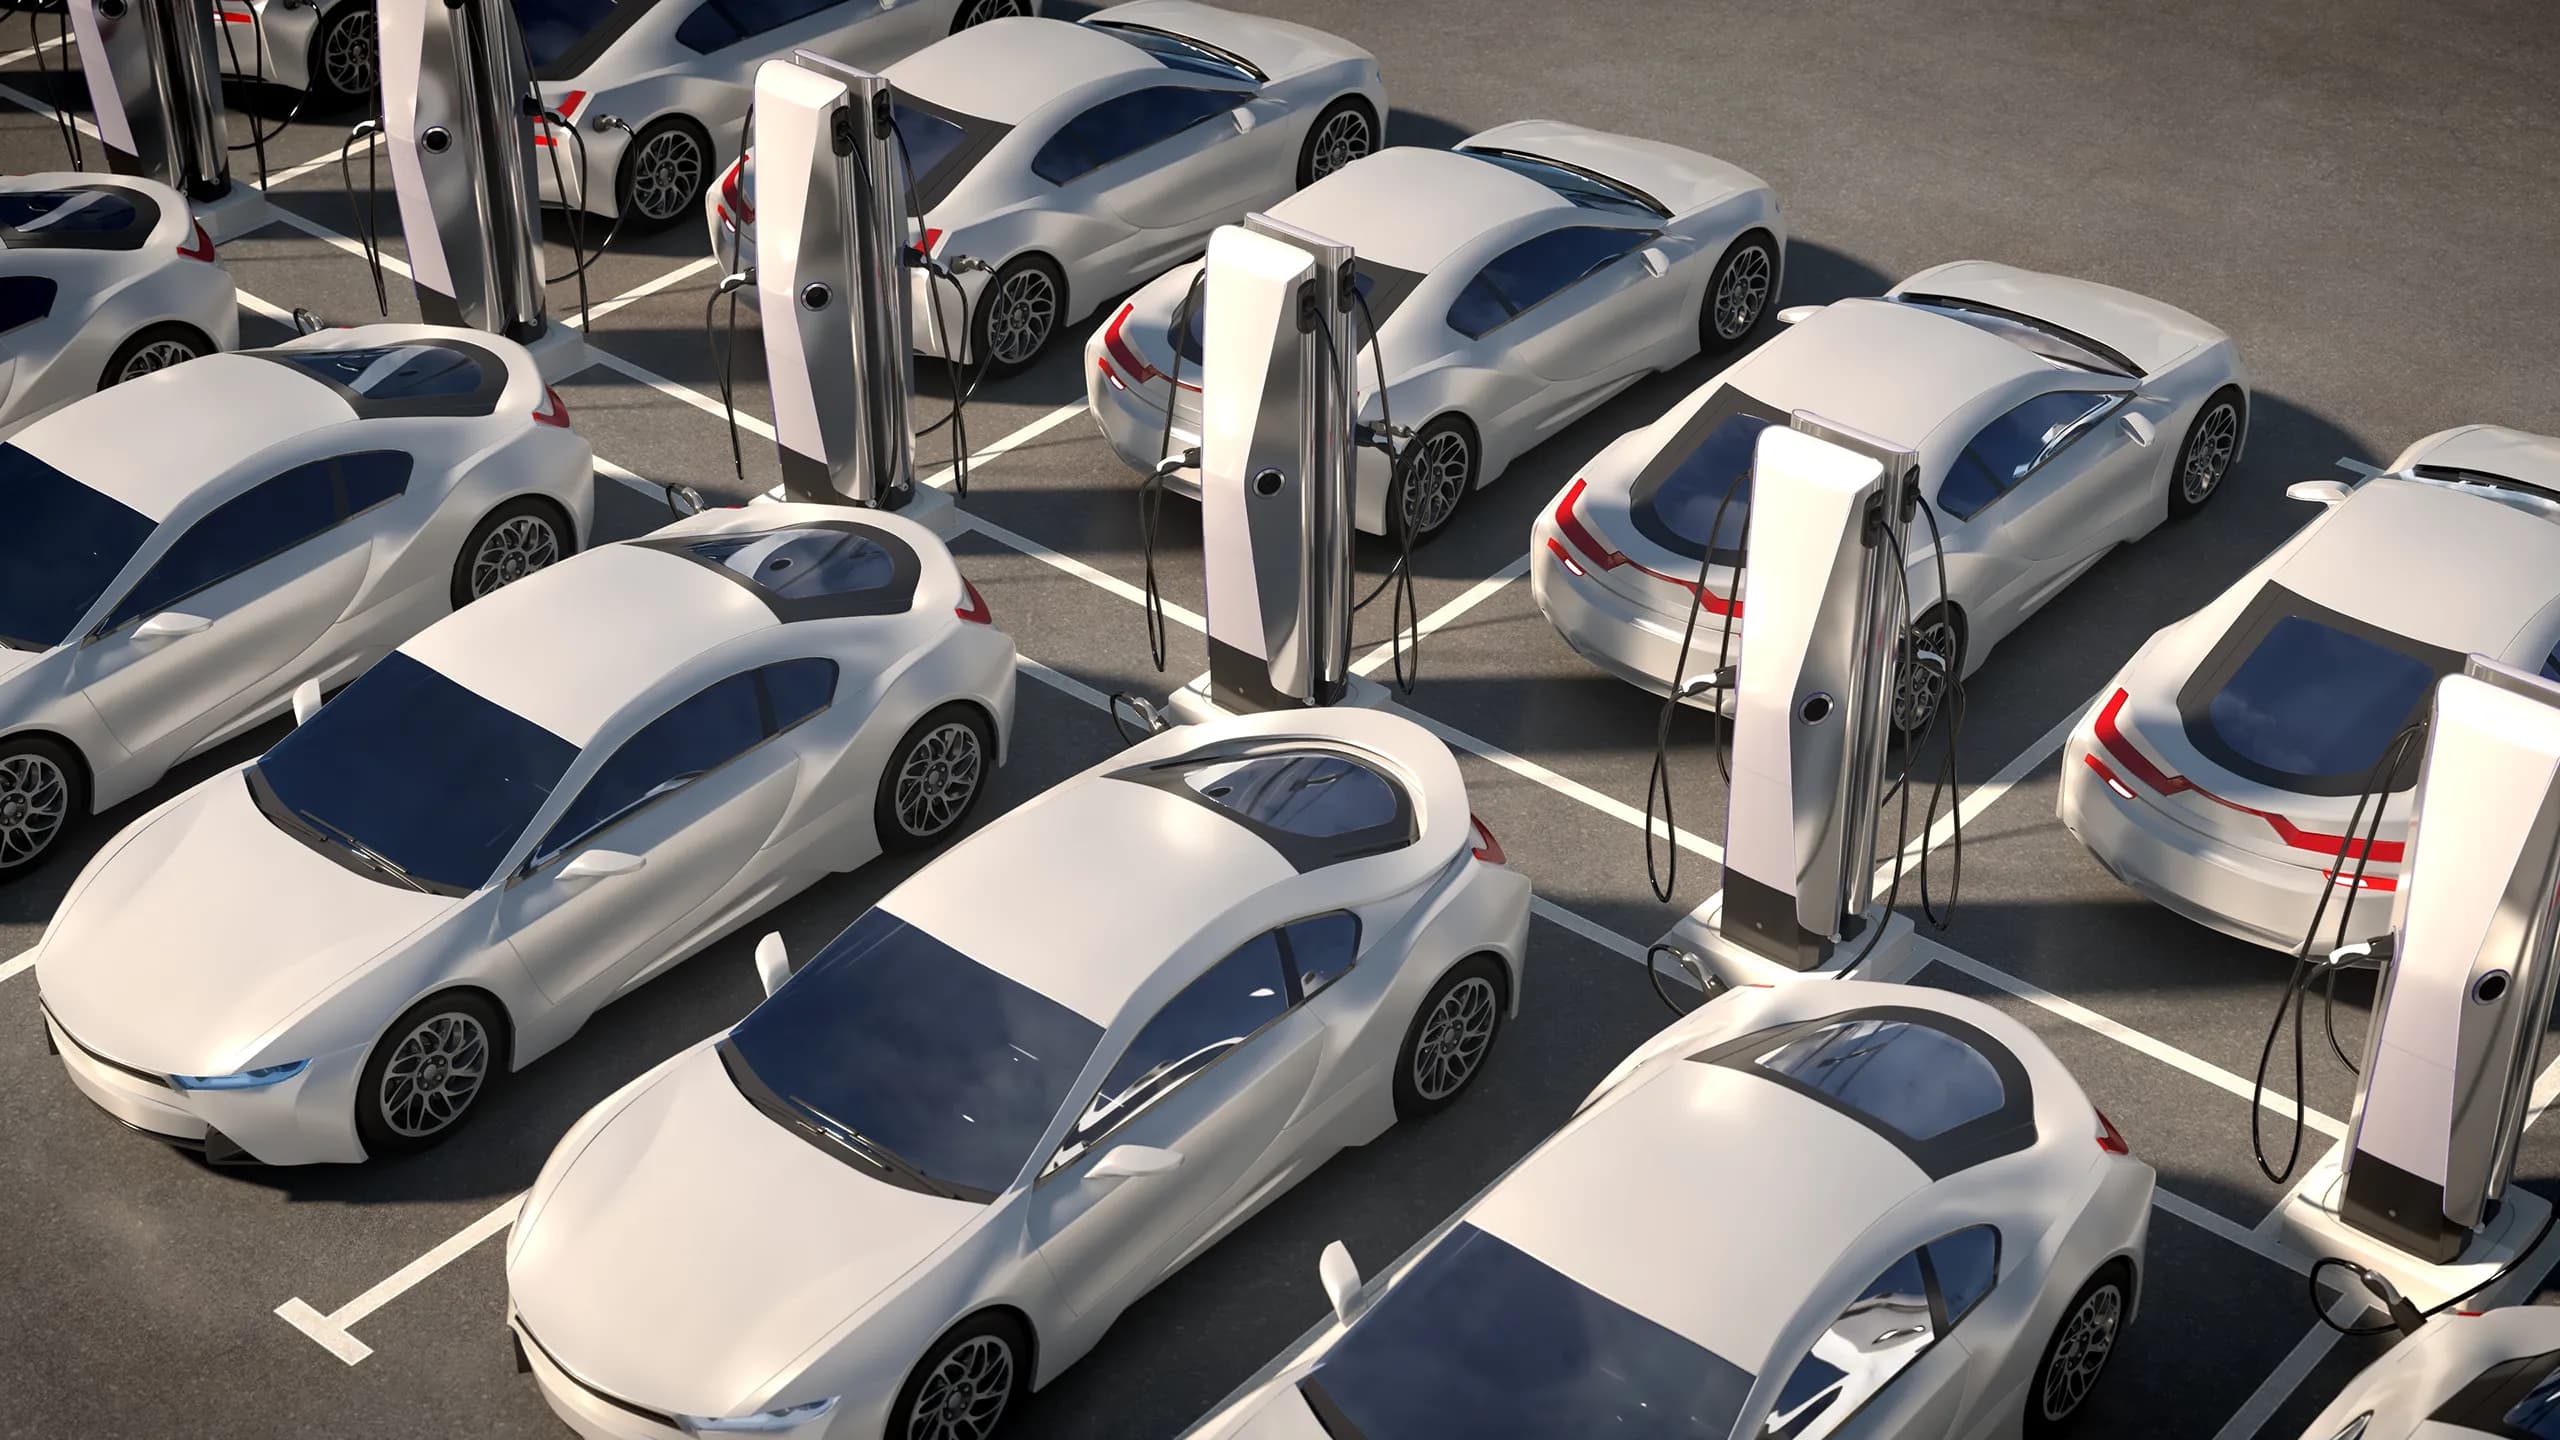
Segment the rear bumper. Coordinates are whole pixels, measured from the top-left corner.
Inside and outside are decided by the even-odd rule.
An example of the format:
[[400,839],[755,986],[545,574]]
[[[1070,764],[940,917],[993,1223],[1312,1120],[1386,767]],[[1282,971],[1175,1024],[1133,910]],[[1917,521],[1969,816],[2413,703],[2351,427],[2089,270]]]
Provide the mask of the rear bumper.
[[[1529,572],[1532,594],[1542,613],[1571,649],[1599,668],[1657,697],[1667,697],[1681,651],[1681,628],[1617,594],[1586,573],[1578,574],[1564,557],[1563,542],[1544,515],[1531,526]],[[1683,676],[1693,680],[1715,670],[1720,652],[1726,664],[1739,664],[1742,628],[1737,620],[1728,645],[1721,617],[1701,613]],[[1723,709],[1722,697],[1713,693],[1683,702],[1696,709]]]

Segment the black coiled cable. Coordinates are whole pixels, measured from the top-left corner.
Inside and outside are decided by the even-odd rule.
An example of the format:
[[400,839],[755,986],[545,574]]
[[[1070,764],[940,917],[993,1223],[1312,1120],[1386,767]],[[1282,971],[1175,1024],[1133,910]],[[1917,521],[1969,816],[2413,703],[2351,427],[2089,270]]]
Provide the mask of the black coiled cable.
[[[46,57],[46,45],[40,33],[40,18],[47,6],[37,4],[26,6],[30,41],[34,57],[59,134],[63,141],[72,171],[85,173],[85,154],[80,142],[77,124],[61,96],[62,87],[69,82],[72,62],[66,60],[58,80]],[[53,45],[68,51],[70,46],[67,4],[55,9],[58,21],[57,32]]]
[[[1138,516],[1143,556],[1142,597],[1152,665],[1161,674],[1167,664],[1167,636],[1164,603],[1156,558],[1163,494],[1171,472],[1201,463],[1196,447],[1177,455],[1172,446],[1174,415],[1180,391],[1182,347],[1177,339],[1174,349],[1157,465],[1142,479],[1138,496]],[[1177,336],[1186,333],[1193,310],[1202,302],[1207,271],[1205,263],[1194,273],[1184,297],[1173,313],[1172,332]]]
[[[1667,694],[1658,715],[1654,754],[1648,778],[1644,826],[1645,855],[1649,885],[1658,901],[1670,902],[1676,887],[1679,844],[1669,759],[1670,731],[1683,700],[1690,650],[1702,612],[1728,508],[1752,472],[1747,464],[1730,476],[1715,510],[1702,555]],[[1723,613],[1716,668],[1708,684],[1722,690],[1729,661],[1733,616],[1741,604],[1751,517],[1746,505]],[[1720,773],[1730,782],[1730,760],[1726,747],[1730,724],[1724,709],[1732,696],[1719,692],[1713,709],[1717,731],[1715,750]],[[1658,809],[1667,854],[1656,851],[1654,821]]]
[[[352,213],[358,220],[358,238],[376,290],[378,313],[388,319],[387,292],[378,226],[378,198],[377,157],[384,120],[378,101],[375,116],[351,128],[341,148],[340,165],[343,185]],[[358,140],[367,140],[368,183],[360,206],[352,178],[351,153]]]

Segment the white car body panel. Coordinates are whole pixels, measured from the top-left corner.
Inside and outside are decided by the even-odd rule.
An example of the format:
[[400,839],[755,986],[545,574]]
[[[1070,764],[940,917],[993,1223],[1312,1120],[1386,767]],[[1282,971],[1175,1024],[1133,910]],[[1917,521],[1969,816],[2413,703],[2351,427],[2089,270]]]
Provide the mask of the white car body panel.
[[[2484,1312],[2438,1315],[2363,1371],[2306,1427],[2301,1440],[2484,1440],[2501,1432],[2487,1427],[2502,1418],[2494,1406],[2482,1406],[2478,1426],[2433,1418],[2483,1374],[2508,1362],[2560,1352],[2560,1310],[2538,1305],[2513,1305]],[[2521,1426],[2547,1422],[2547,1408],[2540,1404],[2519,1404]],[[2536,1369],[2519,1377],[2533,1383],[2546,1378]]]

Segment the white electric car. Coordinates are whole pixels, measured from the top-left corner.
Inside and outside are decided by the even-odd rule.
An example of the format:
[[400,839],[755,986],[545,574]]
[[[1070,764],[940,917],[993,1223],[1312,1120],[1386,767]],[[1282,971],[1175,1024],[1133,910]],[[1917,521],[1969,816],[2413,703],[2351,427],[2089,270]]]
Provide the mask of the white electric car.
[[[884,72],[900,94],[896,118],[912,159],[921,249],[941,263],[969,256],[990,269],[963,268],[952,283],[912,271],[916,349],[1010,374],[1029,364],[1063,325],[1203,250],[1211,230],[1271,204],[1375,149],[1388,111],[1376,61],[1353,44],[1301,25],[1175,0],[1135,0],[1076,21],[1012,19],[945,40]],[[744,156],[705,204],[714,252],[740,270],[753,263],[753,162]]]
[[[1416,430],[1402,463],[1411,481],[1402,519],[1418,542],[1441,532],[1473,488],[1493,481],[1518,455],[1645,375],[1745,341],[1778,290],[1785,236],[1774,197],[1762,180],[1698,152],[1553,121],[1525,121],[1486,130],[1449,152],[1398,146],[1354,163],[1269,210],[1271,217],[1351,246],[1357,254],[1358,413]],[[1186,305],[1199,266],[1186,266],[1151,283],[1117,311],[1085,346],[1089,406],[1106,439],[1131,467],[1152,471],[1166,454],[1168,402],[1174,451],[1198,445],[1197,377],[1207,304]],[[1356,472],[1355,521],[1363,532],[1388,533],[1390,466],[1382,453],[1363,449]],[[1195,469],[1171,477],[1176,490],[1197,494]],[[1382,405],[1375,380],[1382,363],[1387,393]]]
[[135,376],[238,346],[237,292],[208,235],[177,191],[150,179],[85,173],[0,176],[0,440],[48,411]]
[[[1940,550],[1925,516],[1909,527],[1907,582],[1922,646],[1970,675],[2006,635],[2109,551],[2209,502],[2240,452],[2248,411],[2248,387],[2229,337],[2167,304],[2089,282],[1968,260],[1914,274],[1887,294],[1787,313],[1792,323],[1653,423],[1624,435],[1584,467],[1531,529],[1532,593],[1563,639],[1592,663],[1656,694],[1667,693],[1693,606],[1701,609],[1685,673],[1700,676],[1715,666],[1741,553],[1758,433],[1799,411],[1917,453],[1922,493],[1944,536]],[[1935,710],[1945,673],[1916,666],[1897,703],[1901,724],[1916,729]],[[1739,621],[1726,659],[1739,657]]]
[[2560,1434],[2560,1307],[2518,1305],[2481,1312],[2438,1315],[2364,1371],[2303,1431],[2302,1440],[2539,1440]]
[[226,1161],[346,1162],[422,1148],[450,1134],[489,1089],[573,1034],[595,1010],[824,876],[941,839],[965,818],[999,757],[1012,713],[1015,650],[931,532],[895,516],[823,506],[760,506],[703,513],[636,540],[599,547],[476,603],[419,633],[323,705],[306,689],[307,718],[262,758],[200,783],[128,828],[77,879],[34,953],[48,1033],[79,1090],[126,1124]]
[[35,423],[0,448],[0,799],[0,882],[41,862],[76,824],[141,792],[179,763],[282,714],[300,682],[339,686],[439,617],[579,548],[593,509],[593,455],[521,346],[471,330],[389,323],[323,332],[269,348],[216,356],[111,388]]
[[1347,1256],[1330,1248],[1322,1270],[1337,1315],[1189,1433],[1198,1440],[1528,1440],[1606,1435],[1634,1440],[2004,1440],[2052,1434],[2081,1408],[2134,1311],[2155,1178],[2033,1034],[1985,1005],[1930,989],[1845,981],[1734,991],[1673,1024],[1618,1067],[1569,1122],[1395,1267],[1362,1289]]
[[1035,15],[1041,0],[513,0],[543,105],[565,123],[537,126],[535,169],[542,201],[616,218],[635,231],[667,227],[694,213],[719,168],[739,154],[759,66],[803,50],[873,71],[955,32],[999,17]]
[[215,60],[225,77],[270,83],[303,92],[322,110],[339,109],[374,93],[379,84],[379,49],[374,0],[219,0],[213,11],[217,23]]
[[[2324,507],[2316,519],[2217,598],[2149,639],[2108,685],[2066,745],[2058,806],[2065,825],[2127,886],[2196,922],[2287,953],[2301,944],[2324,888],[2334,892],[2318,941],[2325,952],[2341,909],[2350,909],[2350,941],[2387,930],[2423,742],[2413,738],[2389,773],[2376,773],[2396,735],[2425,716],[2437,681],[2475,652],[2524,670],[2560,676],[2560,440],[2478,425],[2439,433],[2408,447],[2385,474],[2359,482],[2307,481],[2290,492]],[[2369,784],[2383,791],[2369,857],[2363,825],[2346,834]]]
[[731,1030],[675,1057],[599,1105],[567,1133],[527,1197],[508,1246],[509,1315],[523,1358],[552,1408],[583,1436],[634,1439],[747,1432],[831,1440],[994,1435],[1019,1396],[1064,1371],[1141,1294],[1341,1150],[1450,1104],[1479,1072],[1517,1001],[1530,891],[1471,816],[1461,773],[1447,748],[1414,723],[1378,712],[1344,709],[1256,715],[1162,732],[994,821],[898,888],[781,984],[779,954],[759,953],[775,993]]

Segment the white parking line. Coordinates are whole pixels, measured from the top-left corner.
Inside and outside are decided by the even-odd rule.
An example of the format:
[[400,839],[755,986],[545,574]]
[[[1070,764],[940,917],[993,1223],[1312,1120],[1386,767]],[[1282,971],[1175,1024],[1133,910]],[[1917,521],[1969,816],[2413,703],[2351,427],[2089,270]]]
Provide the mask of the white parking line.
[[2279,1243],[2264,1227],[2253,1229],[2162,1188],[2155,1187],[2155,1205],[2169,1214],[2300,1275],[2309,1276],[2312,1260]]
[[510,1227],[524,1198],[520,1194],[505,1201],[495,1209],[326,1316],[297,1296],[276,1307],[276,1314],[352,1367],[374,1352],[350,1333],[352,1327],[491,1237]]
[[[2343,1337],[2337,1329],[2316,1322],[2214,1436],[2214,1440],[2251,1440]],[[2353,1323],[2367,1307],[2360,1301],[2342,1297],[2328,1312],[2342,1324]]]
[[564,316],[563,323],[575,328],[583,324],[592,325],[593,321],[633,303],[675,286],[718,264],[716,256],[704,256],[659,276],[624,293],[594,304],[584,320],[573,314]]
[[0,983],[4,983],[32,967],[35,959],[34,951],[31,947],[5,961],[0,961]]
[[[1510,583],[1526,575],[1529,563],[1528,557],[1524,555],[1501,570],[1483,579],[1421,620],[1418,628],[1421,636],[1427,637],[1441,630],[1498,593]],[[1392,642],[1376,646],[1351,667],[1354,674],[1371,675],[1391,661],[1396,646]],[[1392,601],[1392,597],[1381,595],[1381,599]]]
[[10,66],[35,56],[42,52],[58,48],[72,43],[72,37],[66,33],[63,37],[51,40],[44,40],[34,46],[20,49],[0,56],[0,67]]

